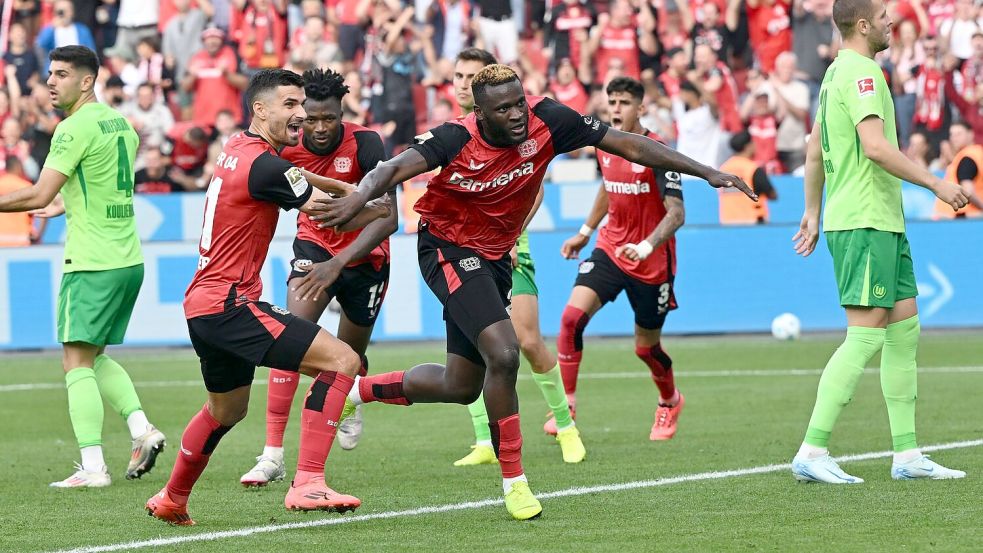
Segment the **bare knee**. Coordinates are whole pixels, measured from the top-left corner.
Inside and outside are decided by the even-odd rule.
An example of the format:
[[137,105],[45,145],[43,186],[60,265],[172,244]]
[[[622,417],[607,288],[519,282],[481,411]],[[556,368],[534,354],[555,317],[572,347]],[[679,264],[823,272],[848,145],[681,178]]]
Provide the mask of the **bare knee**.
[[455,402],[464,405],[469,405],[477,400],[481,395],[483,387],[483,382],[477,381],[476,382],[460,385],[455,391],[454,389]]
[[516,343],[512,343],[501,346],[490,351],[484,355],[486,367],[490,372],[500,374],[510,374],[514,377],[517,372],[520,361],[519,345]]
[[361,367],[361,356],[349,347],[344,352],[340,353],[338,361],[339,366],[338,371],[340,373],[353,378],[358,374]]
[[236,404],[217,404],[213,402],[209,404],[209,411],[212,417],[222,425],[230,427],[235,425],[246,417],[248,410],[248,403]]

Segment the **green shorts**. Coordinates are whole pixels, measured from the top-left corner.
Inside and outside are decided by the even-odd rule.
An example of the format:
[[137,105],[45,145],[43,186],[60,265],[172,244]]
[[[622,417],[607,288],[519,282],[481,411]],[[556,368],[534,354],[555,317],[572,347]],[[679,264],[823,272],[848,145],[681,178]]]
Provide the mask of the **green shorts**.
[[58,312],[57,319],[58,341],[62,343],[79,342],[102,346],[122,343],[144,276],[144,264],[139,264],[130,267],[100,271],[83,271],[63,273],[58,300]]
[[841,305],[845,307],[874,307],[893,308],[897,301],[918,296],[909,243],[904,233],[895,233],[866,228],[849,230],[826,232],[827,244],[832,256]]
[[535,265],[530,254],[520,253],[518,256],[518,266],[512,269],[512,296],[523,295],[529,295],[538,296],[538,288],[535,282]]

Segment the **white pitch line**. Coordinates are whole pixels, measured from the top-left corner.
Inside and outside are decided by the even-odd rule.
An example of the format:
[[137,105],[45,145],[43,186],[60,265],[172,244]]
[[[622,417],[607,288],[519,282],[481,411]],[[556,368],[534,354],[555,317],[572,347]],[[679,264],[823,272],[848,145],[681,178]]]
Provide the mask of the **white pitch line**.
[[[680,370],[676,376],[681,379],[692,378],[746,377],[803,376],[820,376],[823,369],[785,369],[783,370]],[[0,393],[10,392],[49,390],[64,390],[64,383],[57,383],[28,383],[0,385]],[[591,380],[650,378],[650,373],[641,371],[592,373],[581,374],[578,379]],[[201,380],[167,380],[163,381],[138,381],[133,384],[139,388],[164,387],[189,387],[204,386]],[[946,374],[983,373],[983,366],[961,366],[959,367],[919,367],[918,372],[923,373]],[[255,386],[267,386],[267,379],[255,379],[251,384]],[[533,380],[530,374],[518,374],[518,380]],[[873,374],[879,373],[878,369],[868,368],[864,373]]]
[[[204,533],[98,546],[87,546],[69,550],[63,550],[56,553],[98,553],[166,546],[185,543],[209,541],[289,530],[339,525],[373,520],[397,518],[476,509],[503,504],[503,499],[495,499],[439,505],[399,511],[387,511],[362,515],[323,519],[311,521],[260,526],[225,531]],[[706,472],[672,477],[604,485],[571,488],[536,495],[540,500],[577,496],[607,492],[615,492],[657,487],[687,482],[714,480],[777,472],[790,469],[790,465],[786,463],[723,471]],[[925,452],[974,447],[983,445],[983,439],[977,439],[933,445],[920,448]],[[893,456],[893,451],[879,451],[845,456],[835,458],[839,462],[862,461]]]

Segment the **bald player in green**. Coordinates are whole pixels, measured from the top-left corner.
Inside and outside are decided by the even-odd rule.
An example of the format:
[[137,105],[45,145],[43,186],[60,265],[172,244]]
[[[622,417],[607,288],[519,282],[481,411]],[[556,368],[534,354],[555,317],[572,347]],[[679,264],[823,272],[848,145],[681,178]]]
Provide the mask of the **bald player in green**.
[[[57,48],[50,53],[50,73],[47,83],[54,105],[66,113],[66,118],[58,124],[42,172],[35,186],[0,197],[0,212],[35,210],[41,216],[67,215],[67,231],[62,279],[57,308],[57,340],[63,344],[63,365],[68,393],[69,414],[83,459],[70,477],[50,485],[59,488],[106,487],[112,482],[102,453],[103,399],[127,422],[132,440],[131,458],[126,473],[127,479],[138,478],[152,468],[165,443],[165,436],[148,421],[128,373],[104,352],[107,345],[122,343],[143,278],[143,258],[135,224],[133,205],[133,162],[139,139],[132,126],[120,113],[96,101],[94,87],[99,64],[96,53],[86,47],[74,45]],[[60,191],[62,202],[56,205],[52,202]]]
[[808,144],[805,180],[805,212],[794,240],[796,253],[809,256],[817,244],[824,183],[826,204],[822,222],[833,264],[841,304],[845,309],[848,326],[846,339],[828,361],[819,383],[816,402],[803,443],[791,465],[795,480],[836,484],[863,483],[862,479],[845,473],[829,455],[827,447],[833,427],[844,406],[850,402],[868,360],[881,351],[881,385],[888,412],[894,452],[891,475],[895,480],[963,478],[964,472],[943,467],[922,454],[917,445],[915,430],[915,405],[917,393],[916,353],[920,329],[916,300],[917,290],[902,208],[901,181],[905,180],[930,190],[955,210],[967,204],[967,198],[957,184],[945,182],[909,160],[899,151],[892,98],[881,68],[873,57],[887,48],[892,24],[883,0],[836,0],[832,16],[843,38],[843,47],[826,73],[820,91],[820,106]]

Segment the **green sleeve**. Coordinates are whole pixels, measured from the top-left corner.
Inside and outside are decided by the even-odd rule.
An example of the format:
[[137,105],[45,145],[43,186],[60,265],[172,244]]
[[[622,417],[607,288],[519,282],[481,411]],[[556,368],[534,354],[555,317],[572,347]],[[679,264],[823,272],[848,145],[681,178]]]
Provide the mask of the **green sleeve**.
[[852,122],[854,126],[869,116],[874,115],[886,121],[885,107],[885,95],[891,97],[879,65],[872,63],[857,68],[849,74],[842,84],[840,92],[842,100],[846,106]]
[[44,164],[45,168],[53,169],[69,177],[73,175],[84,155],[91,137],[89,133],[71,124],[67,119],[56,127],[49,152]]

